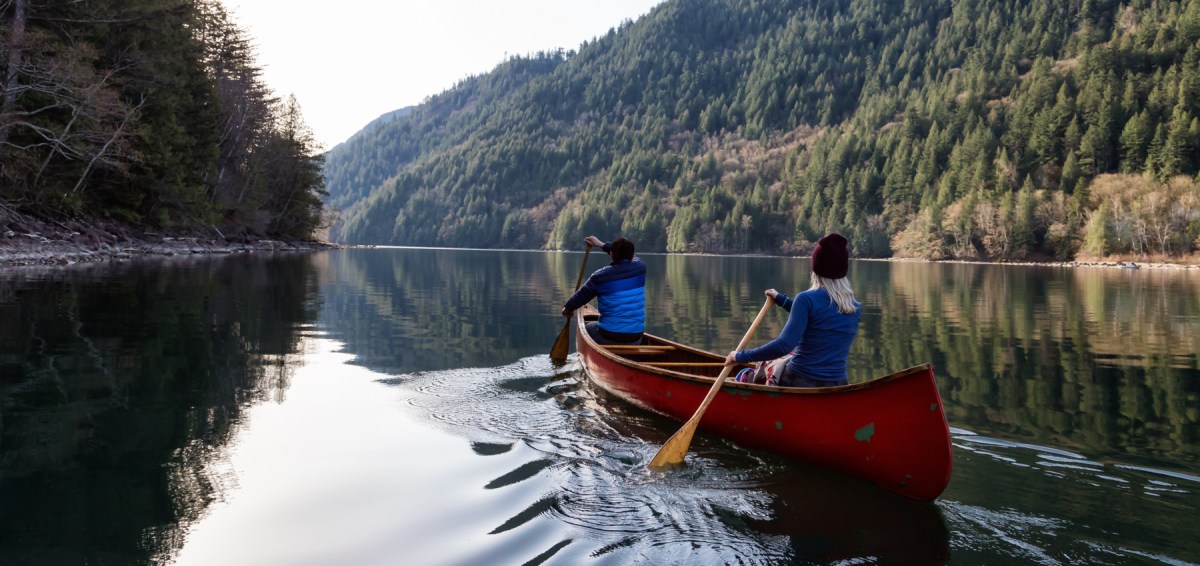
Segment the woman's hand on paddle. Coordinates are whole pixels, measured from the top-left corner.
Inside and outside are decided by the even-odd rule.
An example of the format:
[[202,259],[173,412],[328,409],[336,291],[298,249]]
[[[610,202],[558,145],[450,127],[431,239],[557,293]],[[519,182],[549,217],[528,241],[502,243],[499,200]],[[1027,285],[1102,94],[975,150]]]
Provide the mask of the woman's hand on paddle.
[[603,248],[604,242],[594,236],[587,236],[584,240],[587,245],[599,248]]
[[775,301],[778,294],[778,292],[773,288],[764,291],[765,296],[769,297],[773,301]]
[[733,365],[739,363],[736,358],[737,351],[731,351],[725,359],[724,365],[728,366]]
[[567,318],[571,317],[574,311],[570,310],[564,307],[561,311],[562,316]]

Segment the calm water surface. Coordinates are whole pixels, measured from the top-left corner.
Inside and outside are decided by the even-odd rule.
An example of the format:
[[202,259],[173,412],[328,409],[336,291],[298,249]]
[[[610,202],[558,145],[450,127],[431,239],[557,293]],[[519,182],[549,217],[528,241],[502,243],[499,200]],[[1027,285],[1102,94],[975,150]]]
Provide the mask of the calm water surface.
[[[933,362],[954,438],[954,475],[946,492],[934,504],[909,501],[861,482],[699,434],[684,469],[655,474],[645,465],[679,424],[636,409],[589,385],[573,355],[565,366],[551,365],[547,354],[564,321],[556,312],[573,286],[584,254],[413,249],[361,249],[301,255],[190,259],[45,270],[0,270],[0,564],[810,564],[1200,564],[1200,272],[854,262],[850,276],[866,312],[851,358],[851,381],[860,381],[924,362]],[[737,344],[771,286],[790,293],[808,287],[807,259],[647,256],[649,331],[722,353]],[[779,331],[786,319],[779,310],[758,331],[759,344]],[[591,255],[588,271],[601,267],[603,256]]]

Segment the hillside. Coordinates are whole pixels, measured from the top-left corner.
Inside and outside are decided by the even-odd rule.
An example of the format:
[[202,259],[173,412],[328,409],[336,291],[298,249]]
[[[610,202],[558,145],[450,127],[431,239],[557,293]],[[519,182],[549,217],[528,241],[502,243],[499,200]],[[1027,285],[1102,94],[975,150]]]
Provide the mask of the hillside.
[[513,58],[485,75],[471,77],[406,114],[358,135],[326,156],[326,187],[342,212],[331,236],[346,243],[523,248],[575,249],[584,235],[626,235],[646,250],[721,252],[798,252],[828,230],[849,234],[859,256],[991,258],[1102,256],[1117,253],[1190,254],[1200,246],[1200,195],[1195,178],[1200,162],[1200,0],[1061,3],[991,0],[930,2],[670,0],[639,19],[571,50]]

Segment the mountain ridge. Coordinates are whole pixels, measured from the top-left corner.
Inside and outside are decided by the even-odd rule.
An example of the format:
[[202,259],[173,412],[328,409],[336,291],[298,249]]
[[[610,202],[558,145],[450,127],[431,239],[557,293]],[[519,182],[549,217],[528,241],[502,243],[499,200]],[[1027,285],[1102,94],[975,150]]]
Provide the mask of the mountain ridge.
[[[821,233],[837,229],[850,236],[858,255],[975,258],[1094,255],[1135,251],[1121,232],[1133,215],[1120,204],[1158,195],[1200,212],[1191,202],[1200,157],[1190,132],[1198,127],[1200,3],[1083,2],[1076,8],[1027,2],[971,1],[734,2],[725,0],[671,0],[572,51],[559,50],[512,58],[487,74],[471,77],[359,140],[360,150],[326,159],[326,181],[333,202],[346,207],[332,237],[350,243],[572,249],[585,234],[625,234],[647,251],[790,252],[806,249]],[[1190,253],[1200,245],[1200,222],[1174,219],[1178,238],[1138,243],[1149,252]]]

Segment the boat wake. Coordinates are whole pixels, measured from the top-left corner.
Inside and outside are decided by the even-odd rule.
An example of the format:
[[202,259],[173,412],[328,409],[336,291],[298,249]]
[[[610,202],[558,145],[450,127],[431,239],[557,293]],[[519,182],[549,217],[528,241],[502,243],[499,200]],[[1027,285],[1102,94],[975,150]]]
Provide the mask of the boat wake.
[[983,436],[959,429],[951,428],[955,448],[974,457],[984,458],[1015,467],[1038,471],[1044,475],[1085,486],[1102,487],[1159,498],[1168,498],[1175,494],[1182,495],[1187,498],[1200,492],[1200,476],[1188,473],[1117,462],[1105,462],[1094,460],[1077,453],[1052,447]]
[[[1161,550],[1175,548],[1186,557],[1189,541],[1181,541],[1160,521],[1147,518],[1172,516],[1194,522],[1200,507],[1200,476],[1139,465],[1092,459],[1080,454],[1059,448],[979,435],[966,430],[951,428],[955,453],[955,475],[966,485],[991,485],[991,489],[958,493],[953,482],[940,503],[955,534],[955,555],[971,563],[973,555],[983,561],[987,556],[1008,555],[1022,562],[1049,564],[1084,562],[1106,564],[1142,563],[1189,564],[1193,562],[1164,555]],[[1112,532],[1139,532],[1137,541],[1114,545]],[[1053,517],[1023,509],[1054,509]]]
[[480,456],[527,452],[521,463],[490,480],[485,489],[514,489],[535,479],[552,487],[532,503],[514,506],[508,519],[494,528],[492,534],[511,534],[549,520],[558,534],[555,544],[528,549],[541,560],[550,555],[567,563],[601,559],[618,563],[717,563],[772,564],[790,561],[796,553],[791,536],[775,522],[782,501],[771,489],[798,480],[793,466],[772,456],[749,452],[720,439],[697,438],[687,467],[667,473],[651,472],[646,465],[679,424],[612,399],[590,385],[576,361],[556,368],[544,355],[493,368],[471,368],[409,374],[384,380],[400,389],[403,402],[426,417],[426,421],[465,437]]

